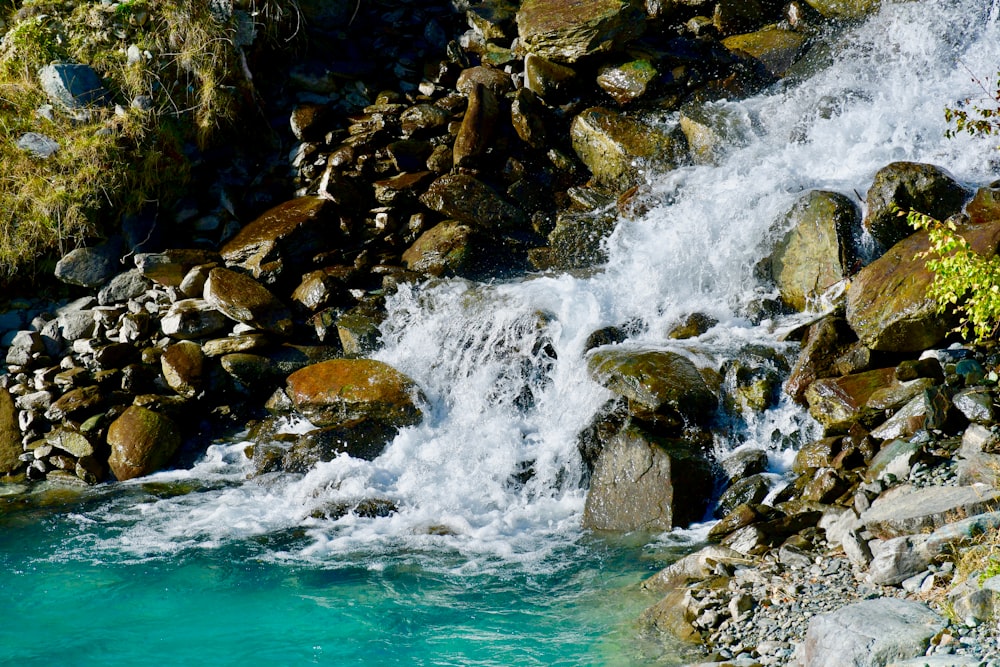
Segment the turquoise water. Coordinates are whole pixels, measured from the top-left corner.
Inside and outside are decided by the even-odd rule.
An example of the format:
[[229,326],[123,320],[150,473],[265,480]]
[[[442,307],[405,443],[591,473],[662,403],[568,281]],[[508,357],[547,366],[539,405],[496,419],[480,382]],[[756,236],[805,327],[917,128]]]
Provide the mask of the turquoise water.
[[5,620],[0,626],[1,664],[31,665],[256,664],[407,665],[610,665],[677,664],[679,651],[642,639],[633,621],[655,599],[637,590],[636,583],[669,560],[669,552],[654,553],[645,547],[581,537],[530,567],[499,561],[478,563],[470,573],[466,559],[450,549],[344,556],[309,562],[289,557],[306,539],[297,531],[230,542],[212,549],[186,549],[167,558],[116,556],[94,548],[123,527],[92,522],[110,500],[101,498],[64,509],[23,509],[0,518],[0,564]]

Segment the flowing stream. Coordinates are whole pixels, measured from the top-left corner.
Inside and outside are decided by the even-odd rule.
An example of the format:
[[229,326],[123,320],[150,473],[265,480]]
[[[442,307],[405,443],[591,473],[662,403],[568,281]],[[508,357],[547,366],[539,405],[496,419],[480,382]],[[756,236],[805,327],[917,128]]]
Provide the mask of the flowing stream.
[[[964,136],[945,140],[944,106],[984,94],[973,77],[990,86],[1000,61],[998,0],[887,0],[878,15],[831,38],[811,77],[796,77],[744,102],[720,102],[740,138],[718,166],[689,167],[649,176],[650,198],[659,203],[638,219],[623,220],[608,242],[609,261],[604,269],[583,275],[544,275],[488,286],[453,280],[403,288],[390,299],[379,357],[414,378],[426,396],[424,423],[404,430],[378,459],[369,463],[343,456],[302,475],[249,480],[243,442],[217,443],[191,468],[81,494],[68,491],[57,511],[33,501],[0,517],[0,578],[7,614],[0,628],[0,663],[24,665],[301,663],[387,665],[670,665],[684,660],[679,648],[639,639],[633,619],[656,599],[640,593],[635,584],[700,540],[704,526],[653,538],[612,540],[588,535],[580,529],[586,482],[575,438],[610,395],[588,378],[582,350],[589,333],[609,325],[626,325],[633,336],[623,345],[672,349],[714,368],[752,344],[794,353],[776,334],[782,322],[752,323],[743,313],[767,291],[754,278],[754,268],[782,231],[773,225],[803,191],[820,188],[863,197],[876,170],[895,159],[942,165],[970,186],[990,182],[1000,173],[1000,153],[985,141]],[[781,474],[792,445],[815,434],[815,426],[801,410],[784,402],[760,416],[720,418],[716,446],[721,453],[739,446],[768,449],[775,474]],[[381,518],[325,518],[324,508],[370,498],[390,500],[399,511]],[[691,312],[708,313],[720,323],[693,341],[671,341],[665,333]]]

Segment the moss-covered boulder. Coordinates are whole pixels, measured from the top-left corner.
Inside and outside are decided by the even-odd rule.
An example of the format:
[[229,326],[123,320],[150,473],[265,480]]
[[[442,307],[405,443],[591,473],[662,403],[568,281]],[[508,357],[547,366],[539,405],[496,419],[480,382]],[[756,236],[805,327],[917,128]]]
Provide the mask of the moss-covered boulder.
[[180,447],[181,439],[179,428],[170,418],[146,408],[135,406],[131,406],[109,426],[107,441],[111,449],[111,453],[108,463],[116,478],[121,481],[147,475],[164,467]]
[[319,251],[328,247],[331,241],[337,238],[339,230],[334,214],[336,204],[320,197],[300,197],[275,206],[241,229],[239,233],[222,247],[221,254],[227,264],[241,267],[266,284],[276,282],[286,268],[293,272],[302,268]]
[[[879,258],[860,271],[854,278],[847,294],[846,317],[851,327],[865,345],[874,350],[898,352],[918,352],[933,346],[942,341],[955,324],[953,317],[937,313],[937,303],[926,294],[935,275],[926,268],[924,259],[916,259],[915,255],[928,250],[929,242],[927,231],[920,231],[900,241]],[[1000,220],[991,223],[961,227],[958,231],[970,244],[975,251],[986,256],[994,256],[1000,241]]]
[[446,220],[436,225],[422,234],[402,255],[402,260],[408,269],[425,273],[438,277],[443,276],[460,276],[474,278],[482,274],[489,262],[493,249],[486,236],[468,224],[453,220]]
[[867,212],[863,225],[884,248],[888,248],[914,232],[905,219],[897,210],[908,211],[913,210],[943,220],[960,211],[969,193],[945,169],[929,164],[900,161],[889,164],[878,171],[867,194]]
[[641,417],[663,417],[669,421],[703,423],[711,417],[717,405],[717,398],[707,385],[695,365],[685,357],[670,351],[642,351],[607,348],[595,351],[588,360],[588,367],[592,378],[616,394],[628,399],[630,412]]
[[655,65],[647,59],[639,59],[619,65],[607,66],[601,69],[597,77],[597,84],[615,100],[618,104],[623,105],[641,97],[646,93],[647,89],[658,75]]
[[855,260],[851,237],[860,220],[860,212],[851,199],[839,193],[823,191],[811,191],[800,198],[786,215],[783,224],[789,230],[778,243],[770,258],[771,274],[783,301],[792,308],[801,311],[806,309],[808,303],[848,275]]
[[358,420],[370,419],[398,427],[416,424],[422,419],[422,414],[415,401],[420,399],[420,391],[411,379],[386,363],[370,359],[333,359],[306,367],[290,375],[286,382],[287,393],[297,410],[318,426],[342,426]]
[[204,288],[205,301],[231,319],[267,332],[287,336],[292,332],[293,325],[290,310],[265,287],[251,277],[224,268],[214,268],[210,273]]
[[677,126],[670,130],[602,107],[593,107],[583,111],[573,119],[570,130],[573,149],[590,171],[596,183],[619,191],[623,191],[640,182],[645,164],[655,162],[656,169],[669,170],[688,161],[687,142],[683,133]]
[[711,467],[700,454],[696,445],[682,440],[658,438],[634,428],[627,428],[620,432],[606,444],[596,461],[585,505],[583,524],[584,529],[611,531],[662,531],[684,526],[703,517],[712,489]]
[[516,17],[520,42],[527,51],[558,62],[574,62],[584,56],[619,49],[626,43],[642,34],[646,26],[646,14],[642,3],[637,0],[575,0],[569,3],[562,0],[525,0],[521,5]]

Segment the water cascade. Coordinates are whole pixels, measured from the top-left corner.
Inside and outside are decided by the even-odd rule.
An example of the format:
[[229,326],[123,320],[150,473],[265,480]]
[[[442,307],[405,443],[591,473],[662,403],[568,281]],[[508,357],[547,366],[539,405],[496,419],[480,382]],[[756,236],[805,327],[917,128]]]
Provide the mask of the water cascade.
[[[989,80],[1000,61],[999,4],[972,0],[884,2],[880,14],[831,38],[810,76],[796,76],[750,100],[715,103],[734,118],[738,139],[717,166],[688,166],[664,174],[649,172],[646,197],[657,205],[636,219],[623,219],[607,243],[608,265],[586,275],[535,275],[516,281],[484,285],[455,280],[403,287],[389,299],[382,346],[375,356],[413,377],[426,396],[424,423],[403,430],[380,457],[370,463],[345,456],[318,465],[306,475],[250,479],[242,442],[215,444],[191,469],[165,472],[89,501],[66,519],[48,519],[69,536],[56,540],[39,528],[38,545],[0,560],[62,581],[79,575],[83,584],[153,603],[156,596],[129,588],[134,567],[161,587],[188,591],[194,604],[215,604],[243,576],[258,578],[260,590],[242,603],[256,619],[268,612],[267,592],[293,590],[287,611],[292,623],[306,622],[312,612],[351,629],[342,635],[327,628],[321,641],[290,629],[288,657],[349,663],[400,664],[561,664],[543,649],[549,642],[581,664],[609,664],[615,647],[592,637],[608,631],[587,618],[558,641],[534,636],[539,648],[503,653],[511,634],[547,615],[562,615],[566,627],[616,583],[634,583],[649,566],[636,556],[647,550],[597,541],[579,528],[587,488],[576,437],[610,395],[588,377],[584,353],[587,336],[604,326],[628,325],[627,347],[671,349],[714,369],[752,344],[794,353],[793,344],[777,341],[784,322],[748,315],[770,288],[755,279],[754,268],[782,231],[773,225],[802,192],[821,188],[863,198],[875,171],[891,161],[910,160],[939,164],[972,186],[991,181],[999,169],[996,153],[971,137],[944,138],[943,107],[980,92],[971,76]],[[815,427],[801,409],[784,400],[760,417],[720,416],[715,443],[720,453],[741,445],[769,449],[774,471],[781,473],[788,447],[814,435]],[[366,499],[389,501],[398,510],[383,517],[329,516],[325,508]],[[674,341],[665,335],[671,326],[695,311],[719,322],[696,340]],[[280,644],[281,623],[264,623],[261,636]],[[188,486],[189,494],[158,493],[151,483]],[[28,609],[26,583],[14,583],[13,598]],[[362,638],[371,654],[340,647]],[[617,617],[624,623],[638,608],[624,606]],[[384,627],[361,609],[398,623]],[[488,604],[478,594],[517,602]],[[462,610],[494,621],[470,622]],[[235,611],[219,613],[231,623],[241,618]],[[439,629],[436,640],[416,626]],[[211,622],[196,608],[194,622]],[[395,655],[390,634],[404,647]],[[169,615],[187,607],[167,604]]]

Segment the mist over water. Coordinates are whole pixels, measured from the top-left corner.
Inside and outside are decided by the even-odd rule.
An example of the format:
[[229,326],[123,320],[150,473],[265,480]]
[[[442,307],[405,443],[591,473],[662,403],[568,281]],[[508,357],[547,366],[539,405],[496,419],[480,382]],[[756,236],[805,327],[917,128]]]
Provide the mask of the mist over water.
[[[384,583],[408,569],[451,579],[437,592],[447,598],[466,581],[488,588],[481,577],[494,576],[536,588],[555,576],[560,586],[593,585],[604,566],[630,570],[633,580],[649,565],[608,554],[580,530],[586,485],[576,437],[611,394],[588,378],[583,345],[590,333],[605,326],[627,325],[633,335],[623,346],[674,350],[714,369],[751,343],[793,353],[794,346],[776,341],[781,322],[750,323],[746,307],[768,292],[754,277],[754,268],[784,231],[774,224],[799,196],[810,189],[836,190],[861,201],[877,169],[895,160],[937,163],[971,186],[989,183],[1000,175],[1000,152],[967,135],[945,140],[944,106],[983,95],[974,77],[990,85],[1000,60],[998,0],[916,0],[885,3],[879,15],[833,39],[827,63],[807,78],[793,78],[750,100],[715,103],[732,115],[742,138],[716,166],[691,166],[650,176],[645,198],[658,203],[642,216],[622,221],[607,243],[608,265],[585,275],[541,275],[485,286],[454,279],[403,288],[389,299],[380,358],[415,379],[426,398],[424,423],[404,430],[372,463],[343,456],[303,475],[246,479],[251,469],[240,442],[216,444],[192,469],[165,472],[96,497],[58,525],[65,539],[43,541],[39,553],[16,556],[44,571],[74,562],[159,565],[232,552],[259,565],[261,579],[298,596],[331,596],[332,582],[301,588],[300,568],[354,572],[368,584],[342,589],[343,599],[357,596],[383,611],[399,590]],[[716,446],[720,453],[739,446],[769,449],[775,470],[783,468],[789,443],[810,438],[816,429],[801,409],[784,401],[761,417],[721,416]],[[324,507],[368,498],[390,499],[399,511],[383,518],[321,518]],[[709,314],[720,322],[696,340],[674,341],[666,337],[670,327],[692,312]],[[184,495],[150,492],[149,482],[187,484],[193,491]],[[697,530],[671,538],[683,542],[702,534]],[[525,614],[546,614],[526,602]],[[378,632],[358,620],[357,632]],[[282,567],[298,573],[289,585]],[[308,424],[296,423],[287,430],[307,431]]]

